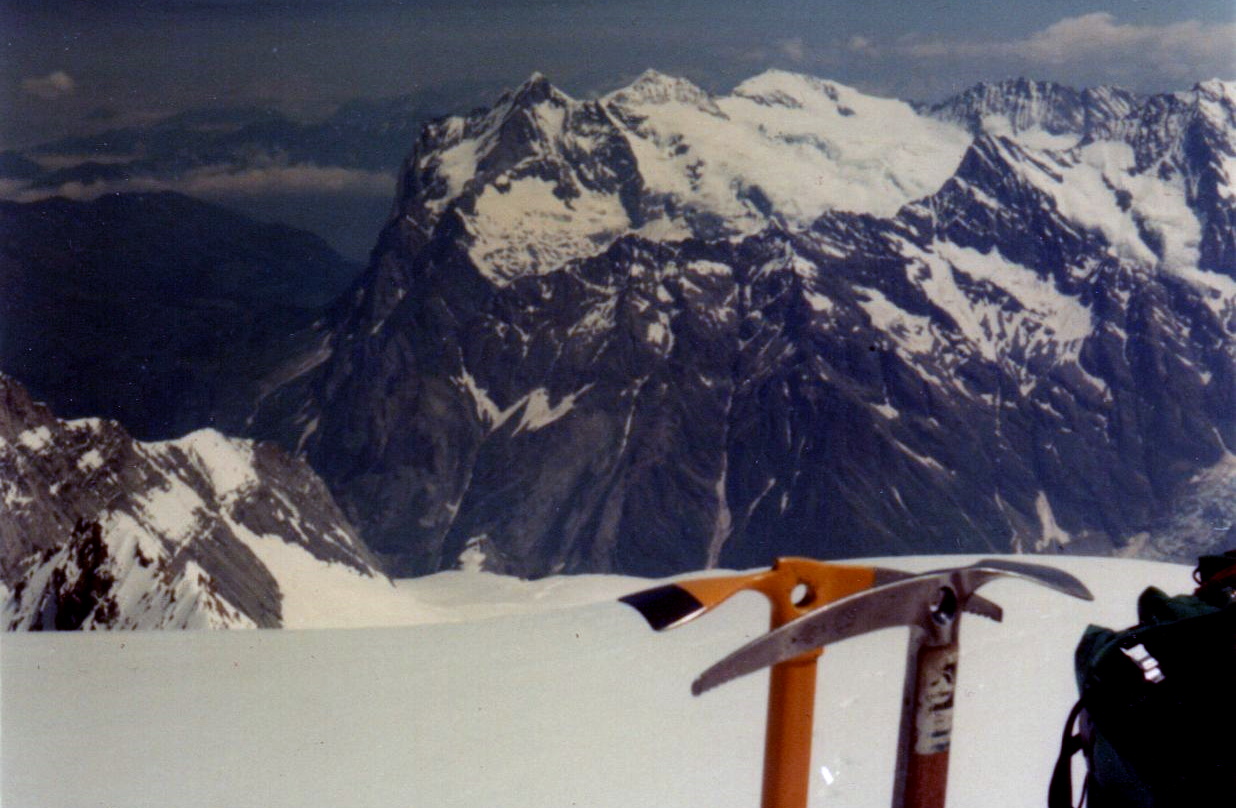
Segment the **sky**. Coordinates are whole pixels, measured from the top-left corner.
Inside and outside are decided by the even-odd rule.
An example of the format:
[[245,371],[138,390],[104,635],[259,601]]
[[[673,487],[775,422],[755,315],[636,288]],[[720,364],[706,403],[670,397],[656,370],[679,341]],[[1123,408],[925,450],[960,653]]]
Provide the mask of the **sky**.
[[826,77],[868,92],[916,100],[937,100],[976,82],[1022,75],[1082,86],[1111,83],[1146,92],[1182,90],[1206,78],[1236,78],[1236,3],[1231,0],[1100,0],[1085,4],[1055,0],[974,3],[969,0],[869,0],[859,3],[828,0],[465,0],[0,0],[0,148],[22,147],[69,134],[143,122],[192,107],[271,106],[301,117],[321,116],[349,97],[384,97],[432,90],[453,113],[484,104],[537,70],[577,98],[622,87],[647,67],[689,78],[712,91],[724,91],[771,66]]

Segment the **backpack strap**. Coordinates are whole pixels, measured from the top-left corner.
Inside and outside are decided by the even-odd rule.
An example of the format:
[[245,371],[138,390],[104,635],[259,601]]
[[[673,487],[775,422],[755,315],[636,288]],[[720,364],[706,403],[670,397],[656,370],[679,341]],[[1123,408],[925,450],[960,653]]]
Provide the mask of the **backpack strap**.
[[1090,754],[1090,739],[1085,729],[1085,720],[1079,732],[1073,732],[1084,713],[1083,703],[1079,700],[1072,708],[1067,719],[1061,742],[1061,750],[1054,768],[1048,791],[1048,808],[1080,808],[1086,802],[1086,793],[1089,783],[1089,773],[1085,778],[1079,800],[1074,807],[1073,799],[1072,759],[1080,750],[1089,760]]

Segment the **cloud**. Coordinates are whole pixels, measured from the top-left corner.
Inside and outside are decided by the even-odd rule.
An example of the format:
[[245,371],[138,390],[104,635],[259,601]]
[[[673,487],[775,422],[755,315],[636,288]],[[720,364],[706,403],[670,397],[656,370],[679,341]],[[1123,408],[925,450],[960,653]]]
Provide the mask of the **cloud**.
[[910,37],[899,40],[891,49],[896,53],[917,58],[1005,58],[1043,66],[1109,66],[1114,72],[1127,73],[1161,71],[1173,77],[1207,77],[1236,70],[1236,24],[1204,24],[1194,19],[1162,25],[1138,25],[1121,23],[1109,12],[1097,12],[1063,19],[1022,39],[988,42],[929,40]]
[[873,56],[880,55],[881,49],[870,39],[860,35],[854,35],[848,41],[846,45],[847,50],[853,53],[864,55]]
[[50,101],[59,99],[73,93],[76,88],[76,81],[63,70],[59,70],[42,77],[30,77],[23,80],[21,84],[23,90],[39,98]]
[[171,188],[188,194],[209,195],[259,195],[289,193],[317,193],[324,192],[353,195],[389,196],[394,192],[396,180],[393,176],[378,172],[300,164],[296,165],[253,168],[237,171],[227,167],[199,170],[188,175],[183,182],[175,183]]
[[807,50],[804,40],[800,37],[797,37],[783,40],[777,43],[777,49],[778,53],[794,62],[803,62],[807,57]]
[[178,178],[159,178],[147,176],[137,176],[127,180],[84,183],[77,181],[68,182],[55,187],[28,187],[25,183],[0,181],[0,199],[22,202],[31,202],[55,196],[78,200],[90,200],[109,193],[171,191],[207,198],[264,196],[290,194],[316,194],[321,193],[388,198],[394,193],[396,179],[392,176],[376,172],[300,164],[244,169],[221,165],[198,169]]
[[1136,56],[1158,62],[1179,60],[1203,62],[1223,58],[1231,59],[1236,38],[1236,25],[1205,25],[1195,20],[1174,23],[1162,26],[1142,26],[1117,23],[1113,15],[1105,12],[1063,19],[1014,46],[1023,55],[1032,60],[1049,64],[1060,64],[1101,55],[1112,56]]
[[831,39],[809,42],[803,37],[797,36],[771,40],[763,44],[729,51],[727,58],[734,59],[755,65],[788,67],[795,70],[814,70],[825,69],[840,62],[845,52],[845,43],[839,40]]

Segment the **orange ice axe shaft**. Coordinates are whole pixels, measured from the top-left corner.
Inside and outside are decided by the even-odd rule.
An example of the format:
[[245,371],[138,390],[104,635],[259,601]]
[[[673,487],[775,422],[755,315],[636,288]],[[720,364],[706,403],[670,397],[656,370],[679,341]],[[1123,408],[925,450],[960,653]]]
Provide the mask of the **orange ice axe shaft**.
[[[656,631],[674,628],[706,613],[740,591],[761,592],[771,602],[771,629],[776,629],[831,602],[880,585],[905,578],[909,574],[870,566],[833,564],[802,558],[779,558],[771,569],[747,574],[686,580],[628,595],[620,600],[636,608]],[[822,648],[817,647],[772,666],[767,711],[762,798],[762,808],[804,808],[807,802],[810,767],[817,664]]]

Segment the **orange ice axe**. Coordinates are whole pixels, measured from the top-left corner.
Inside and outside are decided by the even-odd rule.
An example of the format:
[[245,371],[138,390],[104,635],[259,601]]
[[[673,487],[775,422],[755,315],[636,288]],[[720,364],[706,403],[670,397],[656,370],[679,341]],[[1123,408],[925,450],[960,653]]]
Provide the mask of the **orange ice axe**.
[[974,591],[994,579],[1010,578],[1038,584],[1079,599],[1092,600],[1093,596],[1077,578],[1055,568],[998,559],[986,559],[969,566],[938,570],[913,576],[847,596],[793,620],[742,647],[704,672],[693,684],[693,692],[699,694],[728,681],[767,666],[798,658],[803,652],[870,632],[897,627],[910,627],[897,763],[894,776],[893,808],[945,808],[955,686],[959,655],[959,617],[963,609],[1001,620],[1001,608],[979,598]]
[[[745,574],[684,580],[629,595],[619,599],[638,610],[656,631],[678,627],[708,612],[741,591],[761,592],[771,603],[771,626],[774,630],[832,602],[862,591],[910,577],[909,573],[879,567],[828,563],[804,558],[778,558],[771,569]],[[817,662],[824,648],[811,647],[772,666],[768,699],[762,796],[762,808],[804,808],[807,801],[810,768]]]

